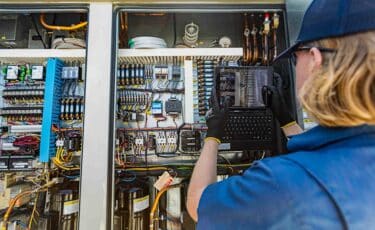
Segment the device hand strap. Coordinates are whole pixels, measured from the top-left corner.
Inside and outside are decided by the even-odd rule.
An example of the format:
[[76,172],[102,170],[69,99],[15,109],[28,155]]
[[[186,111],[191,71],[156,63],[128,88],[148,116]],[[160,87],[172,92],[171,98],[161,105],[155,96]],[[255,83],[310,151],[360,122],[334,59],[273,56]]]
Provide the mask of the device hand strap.
[[296,121],[295,120],[287,104],[286,103],[284,96],[282,92],[282,86],[281,81],[278,81],[278,82],[277,86],[263,86],[262,91],[262,95],[264,104],[272,110],[272,112],[276,118],[279,122],[281,127],[287,126],[292,123]]

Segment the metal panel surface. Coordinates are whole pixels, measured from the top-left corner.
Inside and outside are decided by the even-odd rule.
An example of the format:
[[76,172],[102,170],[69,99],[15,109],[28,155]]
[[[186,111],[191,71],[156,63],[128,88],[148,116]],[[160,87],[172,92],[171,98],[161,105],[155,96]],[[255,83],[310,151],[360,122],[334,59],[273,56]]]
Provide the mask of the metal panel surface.
[[84,126],[85,134],[83,140],[83,152],[81,168],[80,215],[79,229],[107,229],[107,209],[109,205],[107,200],[108,192],[108,172],[109,168],[108,159],[108,149],[109,117],[110,105],[109,107],[110,95],[111,63],[112,37],[112,17],[113,11],[111,3],[91,3],[89,9],[89,25],[87,63],[85,119]]
[[284,4],[286,0],[236,0],[232,1],[228,0],[193,0],[189,1],[185,0],[141,0],[134,1],[130,0],[20,0],[22,1],[14,0],[0,0],[0,3],[19,4],[43,4],[47,3],[54,4],[59,3],[57,4],[65,3],[69,4],[84,3],[106,2],[110,2],[116,4]]

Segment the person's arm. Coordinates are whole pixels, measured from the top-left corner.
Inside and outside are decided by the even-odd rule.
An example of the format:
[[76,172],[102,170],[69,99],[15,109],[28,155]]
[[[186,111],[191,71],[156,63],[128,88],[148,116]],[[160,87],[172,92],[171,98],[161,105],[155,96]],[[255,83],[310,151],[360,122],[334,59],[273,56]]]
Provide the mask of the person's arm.
[[227,98],[224,103],[224,107],[221,109],[218,104],[217,100],[213,97],[211,97],[211,104],[212,108],[207,112],[206,117],[206,124],[208,128],[203,149],[202,148],[201,154],[194,168],[192,176],[190,182],[187,197],[187,209],[191,217],[196,221],[198,220],[198,216],[197,211],[199,203],[201,197],[203,192],[207,186],[215,182],[217,177],[217,161],[218,147],[224,134],[224,127],[227,120],[228,114],[229,99]]
[[189,186],[187,200],[187,209],[189,213],[193,220],[197,221],[198,218],[197,213],[198,205],[203,192],[206,187],[210,184],[216,182],[217,176],[217,166],[218,142],[213,139],[206,138],[204,146],[198,161],[197,162],[194,169]]

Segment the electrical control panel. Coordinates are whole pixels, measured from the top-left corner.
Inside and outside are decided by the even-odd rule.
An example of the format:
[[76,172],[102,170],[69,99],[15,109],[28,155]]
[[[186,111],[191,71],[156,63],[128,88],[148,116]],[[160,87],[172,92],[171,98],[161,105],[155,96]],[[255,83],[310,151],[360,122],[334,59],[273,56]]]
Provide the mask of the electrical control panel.
[[9,169],[22,169],[29,170],[33,168],[33,159],[39,156],[40,148],[41,130],[45,85],[45,66],[41,65],[23,64],[10,64],[2,66],[1,79],[3,85],[2,89],[1,128],[2,126],[1,151],[1,155],[9,157],[7,169],[4,165],[4,170]]
[[[106,176],[105,184],[114,186],[107,190],[112,202],[104,204],[112,208],[107,212],[113,214],[112,229],[195,229],[195,224],[186,211],[185,203],[189,179],[195,164],[201,153],[207,132],[206,115],[212,104],[212,97],[217,96],[220,105],[226,97],[230,97],[232,102],[222,143],[219,148],[217,170],[220,180],[243,172],[256,160],[277,155],[285,144],[280,129],[271,111],[265,108],[259,90],[264,85],[275,85],[275,75],[279,74],[287,101],[292,110],[292,92],[291,70],[288,61],[272,62],[278,53],[286,47],[288,39],[285,22],[285,10],[279,5],[258,5],[234,6],[231,2],[226,9],[213,5],[207,5],[198,11],[182,5],[176,5],[166,10],[156,7],[141,6],[124,8],[119,3],[116,20],[117,30],[113,34],[111,43],[119,47],[111,53],[116,57],[112,75],[104,79],[111,82],[111,89],[104,89],[99,83],[103,78],[90,80],[88,89],[103,92],[111,91],[107,104],[99,103],[93,107],[108,106],[113,120],[100,121],[113,125],[104,142],[113,144],[108,151],[97,151],[113,158],[113,175]],[[79,205],[80,198],[87,195],[79,189],[85,178],[95,177],[102,172],[87,173],[83,179],[80,174],[81,166],[87,154],[97,155],[99,153],[84,153],[83,148],[91,145],[89,136],[84,134],[85,103],[91,99],[85,96],[86,70],[85,62],[88,21],[87,11],[74,8],[73,12],[64,9],[40,11],[32,9],[28,14],[11,12],[0,17],[0,48],[8,50],[11,57],[0,56],[0,133],[0,213],[11,213],[0,220],[9,228],[48,229],[78,229],[78,209],[85,210],[85,205]],[[96,166],[84,164],[84,171]],[[88,127],[99,126],[85,123]],[[101,65],[91,69],[100,69]],[[90,115],[88,108],[86,118]]]
[[[224,128],[224,138],[219,146],[218,161],[218,175],[231,175],[241,172],[251,165],[253,161],[280,154],[285,143],[275,117],[262,100],[261,90],[264,85],[275,85],[275,76],[282,75],[277,81],[282,81],[286,90],[290,84],[288,72],[289,63],[273,64],[273,60],[281,49],[286,46],[286,36],[283,25],[284,14],[282,10],[275,9],[263,12],[252,10],[248,12],[224,14],[220,12],[191,13],[139,12],[124,11],[119,13],[119,46],[116,81],[116,110],[114,159],[115,163],[115,184],[114,229],[129,229],[146,228],[150,225],[152,229],[195,229],[192,225],[177,218],[185,217],[189,220],[184,204],[188,181],[195,163],[201,153],[207,132],[206,115],[215,100],[220,107],[226,98],[230,98],[230,107],[228,113],[228,121]],[[135,211],[125,202],[136,204],[141,200],[145,202],[144,209]],[[168,190],[165,200],[161,202],[154,196],[164,187]],[[159,212],[155,213],[147,207],[152,207]],[[166,30],[159,30],[161,23]]]
[[[31,11],[27,14],[13,12],[1,15],[0,36],[0,158],[0,225],[2,229],[77,229],[78,218],[80,168],[83,143],[83,129],[85,94],[85,69],[86,23],[80,24],[81,20],[85,20],[87,13],[74,13],[70,12],[50,13]],[[77,55],[79,50],[72,51],[71,49],[82,49],[82,55]],[[56,30],[60,32],[57,37]]]

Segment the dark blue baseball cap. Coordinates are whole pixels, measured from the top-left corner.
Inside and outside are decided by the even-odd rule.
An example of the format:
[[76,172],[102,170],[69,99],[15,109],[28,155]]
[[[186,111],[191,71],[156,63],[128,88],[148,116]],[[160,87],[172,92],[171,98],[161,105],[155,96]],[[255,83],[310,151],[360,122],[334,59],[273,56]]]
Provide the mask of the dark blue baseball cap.
[[314,0],[305,12],[300,31],[297,39],[291,47],[281,53],[274,61],[284,58],[289,57],[301,44],[326,38],[343,36],[345,35],[368,31],[375,30],[375,0]]

